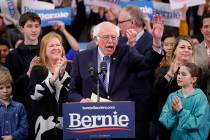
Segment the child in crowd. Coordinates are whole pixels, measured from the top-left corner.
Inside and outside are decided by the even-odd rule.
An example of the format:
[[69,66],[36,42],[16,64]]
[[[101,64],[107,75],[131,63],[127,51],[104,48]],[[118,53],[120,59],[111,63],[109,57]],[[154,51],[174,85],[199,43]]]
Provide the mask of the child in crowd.
[[11,97],[12,87],[11,82],[12,84],[12,79],[8,69],[2,66],[0,69],[0,139],[5,140],[22,140],[26,139],[28,132],[28,126],[26,113],[24,107],[21,103],[13,101]]
[[172,129],[171,136],[171,140],[206,140],[209,132],[209,125],[210,127],[208,120],[210,114],[209,113],[209,106],[207,98],[205,94],[200,89],[196,88],[195,89],[196,82],[199,77],[201,74],[201,69],[198,67],[193,63],[185,63],[180,67],[177,78],[177,82],[180,87],[182,87],[181,89],[174,92],[170,94],[162,110],[159,120],[166,128],[171,129]]
[[27,112],[28,119],[29,125],[29,133],[28,140],[33,140],[34,138],[33,134],[34,132],[33,128],[34,122],[31,109],[33,104],[28,95],[28,91],[27,89],[29,81],[30,73],[32,68],[37,62],[39,58],[37,57],[39,53],[39,39],[41,31],[41,18],[35,13],[31,12],[27,12],[23,14],[22,14],[19,19],[19,24],[22,34],[23,32],[24,39],[16,48],[9,52],[8,56],[7,57],[5,65],[9,70],[11,74],[13,81],[13,92],[12,92],[14,100],[19,102],[23,104],[24,105]]

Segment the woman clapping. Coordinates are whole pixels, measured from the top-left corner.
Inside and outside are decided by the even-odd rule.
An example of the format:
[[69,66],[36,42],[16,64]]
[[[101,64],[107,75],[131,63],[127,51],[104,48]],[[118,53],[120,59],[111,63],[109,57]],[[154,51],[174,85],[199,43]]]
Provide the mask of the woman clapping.
[[66,102],[68,94],[70,81],[70,65],[65,57],[65,53],[62,44],[62,40],[61,36],[53,32],[50,32],[42,38],[40,46],[39,61],[38,65],[34,66],[31,72],[29,87],[30,96],[33,101],[33,106],[32,110],[35,123],[35,139],[38,140],[52,139],[53,140],[58,139],[62,139],[62,126],[63,122],[62,115],[62,103]]

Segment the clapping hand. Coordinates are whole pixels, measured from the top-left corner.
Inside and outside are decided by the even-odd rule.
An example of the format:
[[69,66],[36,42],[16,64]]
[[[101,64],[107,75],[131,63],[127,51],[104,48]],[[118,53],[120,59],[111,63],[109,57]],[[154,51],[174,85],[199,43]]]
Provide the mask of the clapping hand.
[[60,58],[59,62],[60,60],[60,72],[59,73],[60,77],[64,77],[62,76],[64,75],[67,64],[67,60],[65,56],[61,58]]
[[136,40],[137,32],[133,29],[129,29],[126,31],[126,35],[128,39],[128,43],[127,44],[132,47],[136,44]]
[[179,68],[180,66],[180,64],[179,63],[174,61],[174,63],[173,61],[170,65],[170,67],[167,73],[169,76],[170,74],[171,79],[172,78],[176,75],[175,74]]
[[50,80],[50,83],[52,84],[56,83],[54,82],[60,77],[58,76],[62,77],[65,71],[67,63],[67,59],[65,57],[61,57],[61,58],[57,60],[55,65],[54,66],[53,74]]
[[179,98],[178,96],[175,96],[171,104],[173,112],[174,111],[175,112],[179,112],[182,108],[182,103]]
[[40,58],[36,56],[31,60],[28,71],[27,72],[28,77],[30,77],[31,71],[34,66],[38,64],[39,64],[40,60]]

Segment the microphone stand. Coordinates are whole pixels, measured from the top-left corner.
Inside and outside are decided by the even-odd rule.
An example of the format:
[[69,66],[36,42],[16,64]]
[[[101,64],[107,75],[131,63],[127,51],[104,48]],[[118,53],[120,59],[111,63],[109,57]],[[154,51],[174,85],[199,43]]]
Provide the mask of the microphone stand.
[[107,68],[107,63],[105,62],[101,62],[100,67],[100,69],[98,73],[94,68],[94,67],[91,66],[88,70],[91,76],[94,80],[95,81],[96,79],[96,86],[97,98],[97,102],[100,102],[100,78],[99,78],[101,74],[104,76],[106,76]]
[[100,102],[100,92],[99,85],[100,87],[99,83],[99,79],[100,81],[99,77],[100,73],[99,71],[97,74],[97,84],[96,82],[97,90],[97,102]]
[[96,69],[95,71],[94,67],[91,66],[88,70],[90,74],[94,81],[96,81],[96,86],[97,98],[97,102],[100,102],[100,95],[99,97],[100,93],[100,87],[99,89],[100,85],[99,81],[100,83],[99,79],[100,81],[99,76],[101,73],[102,72],[96,72]]

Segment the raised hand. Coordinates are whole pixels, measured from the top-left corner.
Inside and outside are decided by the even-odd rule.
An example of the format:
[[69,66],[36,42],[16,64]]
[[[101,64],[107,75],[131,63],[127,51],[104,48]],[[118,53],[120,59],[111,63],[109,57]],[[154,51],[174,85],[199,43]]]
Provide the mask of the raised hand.
[[163,17],[160,15],[154,15],[153,20],[153,29],[152,33],[153,39],[153,43],[154,47],[158,47],[159,46],[160,48],[161,44],[161,39],[163,35],[164,28],[164,24]]
[[58,30],[60,30],[62,32],[66,30],[65,25],[63,22],[59,21],[57,22],[53,25],[53,29]]
[[0,17],[2,17],[4,21],[9,21],[10,22],[17,27],[18,25],[18,21],[17,21],[9,15],[6,13],[0,13]]

